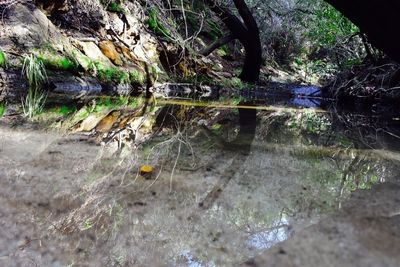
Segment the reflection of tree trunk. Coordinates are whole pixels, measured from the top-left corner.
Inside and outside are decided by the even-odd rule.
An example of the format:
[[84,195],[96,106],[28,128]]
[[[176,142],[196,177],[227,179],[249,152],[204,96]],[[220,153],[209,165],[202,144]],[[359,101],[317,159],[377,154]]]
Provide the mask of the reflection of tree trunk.
[[[238,39],[242,44],[245,50],[245,58],[240,78],[244,82],[251,84],[255,84],[259,79],[260,69],[262,60],[261,58],[262,52],[258,26],[255,20],[247,6],[244,0],[234,0],[235,5],[243,21],[243,23],[226,8],[219,6],[212,0],[205,0],[215,14],[220,18],[230,31],[232,35]],[[204,209],[210,208],[226,187],[237,172],[243,171],[242,167],[246,160],[250,152],[252,142],[255,136],[256,122],[256,109],[239,109],[240,132],[235,140],[228,145],[233,149],[238,150],[234,156],[232,163],[220,176],[220,178],[212,190],[208,193],[206,198],[198,205]],[[250,103],[242,103],[238,105],[253,105]]]
[[340,11],[356,25],[360,28],[361,32],[366,33],[372,44],[383,51],[395,60],[400,62],[400,50],[398,47],[397,39],[400,34],[399,20],[400,2],[399,0],[375,0],[325,0]]

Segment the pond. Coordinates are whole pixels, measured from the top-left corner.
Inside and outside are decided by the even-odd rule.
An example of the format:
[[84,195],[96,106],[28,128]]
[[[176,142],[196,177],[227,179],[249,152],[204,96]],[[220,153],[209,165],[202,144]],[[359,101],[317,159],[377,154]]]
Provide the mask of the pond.
[[[258,106],[257,117],[253,106],[242,102],[238,103],[242,110],[238,111],[235,105],[207,105],[171,100],[159,101],[160,114],[157,120],[159,131],[143,145],[113,153],[105,146],[96,146],[83,140],[82,136],[38,132],[21,128],[14,130],[2,124],[0,131],[0,205],[1,222],[0,266],[236,266],[248,261],[340,211],[354,191],[366,192],[378,184],[399,182],[400,146],[400,119],[395,115],[381,117],[375,114],[341,113],[319,108],[319,101],[294,99],[282,106]],[[155,169],[144,174],[139,168],[146,164]]]

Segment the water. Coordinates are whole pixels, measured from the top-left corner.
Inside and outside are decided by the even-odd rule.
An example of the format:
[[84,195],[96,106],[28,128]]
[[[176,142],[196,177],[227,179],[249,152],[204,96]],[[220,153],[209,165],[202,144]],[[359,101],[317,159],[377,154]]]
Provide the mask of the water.
[[[159,101],[163,116],[157,120],[162,129],[149,142],[135,149],[125,147],[117,156],[111,153],[113,148],[95,146],[71,137],[0,128],[1,142],[1,210],[4,220],[0,237],[2,241],[0,259],[7,267],[33,261],[41,266],[65,266],[70,264],[100,266],[231,266],[240,264],[294,237],[300,232],[339,211],[355,190],[369,190],[376,184],[399,181],[399,121],[396,116],[385,118],[363,114],[331,113],[295,99],[305,99],[303,89],[298,89],[291,106],[258,106],[257,118],[253,121],[252,112],[241,113],[234,107],[238,104],[253,110],[248,103],[226,103],[210,109],[210,104],[203,105],[196,102]],[[156,171],[147,179],[138,175],[138,168],[144,164],[153,165]],[[298,105],[312,107],[307,109],[299,108]]]

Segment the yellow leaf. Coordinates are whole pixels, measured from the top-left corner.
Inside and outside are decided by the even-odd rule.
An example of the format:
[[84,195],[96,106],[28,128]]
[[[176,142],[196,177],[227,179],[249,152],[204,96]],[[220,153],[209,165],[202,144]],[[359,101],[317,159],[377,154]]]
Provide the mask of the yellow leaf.
[[140,172],[142,175],[151,173],[155,170],[154,169],[152,166],[148,165],[142,165],[140,169]]

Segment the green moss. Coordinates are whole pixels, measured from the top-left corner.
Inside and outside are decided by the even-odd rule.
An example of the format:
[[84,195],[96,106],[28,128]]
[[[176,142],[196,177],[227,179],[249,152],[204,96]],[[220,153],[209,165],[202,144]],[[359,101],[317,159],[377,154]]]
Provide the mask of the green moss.
[[62,106],[58,109],[58,113],[59,113],[64,116],[66,116],[72,113],[76,112],[77,108],[76,110],[76,107]]
[[6,111],[6,107],[4,103],[0,103],[0,118],[4,116],[2,115],[4,115]]
[[4,51],[3,52],[0,48],[0,67],[5,67],[7,63],[7,59],[5,54]]
[[107,11],[116,13],[120,13],[125,12],[124,7],[123,9],[119,2],[119,1],[101,0],[100,1],[100,3],[105,7]]
[[116,2],[113,1],[109,3],[107,7],[107,10],[111,12],[119,13],[124,12],[124,10],[121,6],[121,5]]
[[143,73],[137,70],[133,70],[129,72],[129,75],[131,83],[136,84],[143,85],[145,81],[145,77],[144,77]]
[[68,71],[76,71],[78,68],[78,64],[66,57],[55,55],[41,55],[37,58],[41,61],[42,61],[46,68],[55,70]]
[[170,32],[166,28],[160,21],[158,17],[157,13],[155,9],[150,9],[148,13],[148,18],[146,22],[150,30],[157,34],[165,37],[172,40]]

